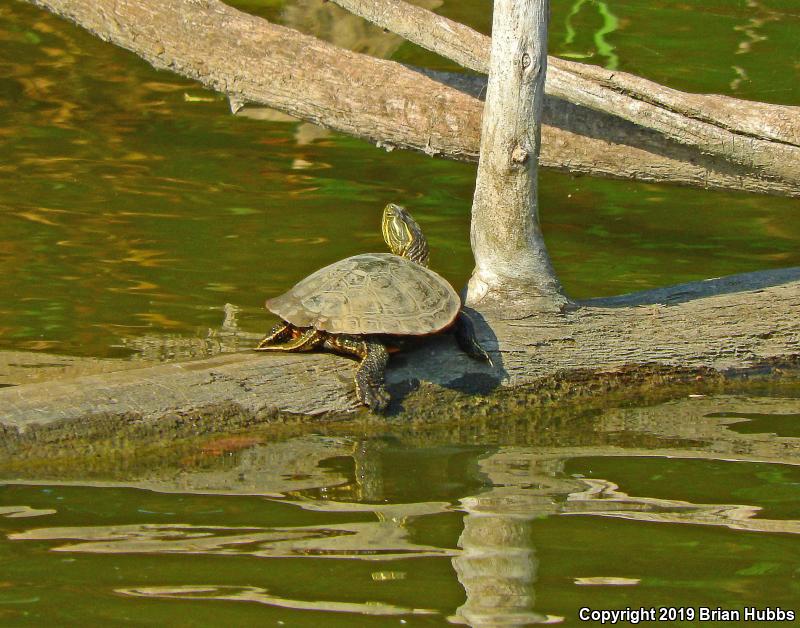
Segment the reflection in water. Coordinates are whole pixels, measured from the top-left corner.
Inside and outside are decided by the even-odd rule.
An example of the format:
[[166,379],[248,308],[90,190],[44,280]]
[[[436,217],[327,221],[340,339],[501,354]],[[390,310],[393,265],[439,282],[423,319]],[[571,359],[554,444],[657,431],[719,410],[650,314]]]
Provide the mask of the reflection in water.
[[359,603],[348,603],[329,601],[292,600],[271,595],[266,590],[258,587],[223,587],[211,585],[207,587],[190,586],[176,587],[147,587],[123,589],[116,589],[118,593],[131,596],[167,599],[220,600],[255,602],[268,605],[300,610],[311,610],[331,612],[343,612],[367,615],[380,615],[435,614],[435,611],[424,609],[412,609],[375,602]]
[[39,528],[9,535],[10,540],[74,540],[78,542],[55,546],[52,551],[118,554],[141,553],[232,555],[246,555],[261,558],[288,558],[292,557],[339,558],[366,560],[391,560],[452,555],[452,550],[416,544],[408,540],[406,530],[394,519],[373,522],[272,528],[254,528],[195,526],[188,524],[148,524],[101,526],[85,526],[70,528]]
[[477,626],[495,626],[499,625],[522,626],[534,623],[556,623],[564,618],[543,615],[533,611],[535,599],[533,585],[536,579],[538,564],[531,542],[531,521],[537,516],[532,513],[521,514],[515,505],[512,513],[503,512],[509,503],[489,497],[489,507],[482,496],[461,500],[462,506],[467,513],[464,519],[464,530],[459,539],[462,554],[453,559],[453,567],[466,593],[466,602],[458,608],[451,622]]
[[[734,30],[743,34],[744,38],[738,45],[735,54],[746,54],[752,51],[754,45],[769,38],[762,33],[762,27],[771,22],[779,21],[784,14],[766,7],[759,0],[747,0],[748,16],[747,22],[742,25],[735,26]],[[738,90],[742,83],[750,80],[746,70],[739,65],[733,63],[732,68],[737,76],[730,83],[730,89],[734,91]]]
[[[487,492],[460,500],[463,510],[468,513],[464,520],[464,531],[458,543],[464,552],[453,560],[455,571],[467,594],[467,602],[457,610],[457,619],[471,626],[520,625],[555,622],[562,618],[534,612],[533,586],[538,566],[531,541],[531,522],[535,519],[557,514],[614,517],[641,521],[725,526],[733,529],[800,534],[800,520],[783,520],[751,519],[761,508],[744,505],[694,504],[683,501],[628,496],[609,480],[564,477],[562,470],[566,458],[558,454],[538,452],[527,448],[501,448],[498,452],[480,459],[479,468],[491,481],[493,487]],[[637,584],[630,579],[606,576],[583,579],[579,584]]]
[[0,516],[11,518],[26,518],[31,517],[44,516],[57,513],[57,511],[53,509],[37,509],[26,506],[7,506],[3,507],[0,507]]
[[606,577],[585,577],[575,578],[574,582],[576,585],[589,586],[633,586],[638,585],[641,581],[640,579],[632,578]]
[[[574,44],[576,37],[576,30],[573,24],[573,18],[578,15],[584,5],[588,3],[596,8],[598,14],[602,19],[602,25],[594,32],[593,39],[597,54],[606,59],[604,67],[609,70],[616,70],[619,64],[619,58],[615,52],[615,47],[606,41],[605,36],[617,30],[619,26],[619,19],[611,11],[606,3],[599,0],[576,0],[565,19],[565,34],[563,42],[565,49]],[[584,53],[572,52],[568,51],[559,52],[559,56],[580,59],[585,59],[593,57],[594,53],[588,52]]]
[[[682,501],[648,498],[633,498],[619,491],[616,485],[606,480],[596,480],[583,479],[590,486],[580,493],[571,494],[568,498],[579,503],[578,510],[566,510],[561,514],[579,514],[621,518],[633,520],[666,523],[687,523],[697,525],[725,526],[732,529],[765,532],[774,532],[800,534],[800,520],[772,520],[760,518],[754,519],[762,508],[754,506],[719,504],[694,504]],[[588,505],[588,509],[582,509]]]
[[[387,31],[348,11],[324,0],[294,0],[283,8],[282,21],[286,25],[349,50],[380,58],[388,58],[405,42],[403,38]],[[443,0],[410,0],[410,3],[429,10],[435,9],[443,5]]]
[[779,21],[783,14],[779,12],[766,7],[759,0],[747,0],[746,4],[748,9],[754,10],[745,24],[734,27],[735,31],[743,33],[745,37],[739,44],[735,54],[743,54],[751,52],[754,44],[767,40],[769,38],[760,32],[763,26],[770,22]]
[[[355,601],[344,583],[347,600],[331,600],[331,590],[308,581],[309,600],[299,600],[281,581],[263,586],[207,580],[208,584],[166,581],[113,587],[124,596],[166,599],[246,601],[289,609],[333,611],[363,615],[396,615],[437,612],[449,622],[475,626],[518,626],[565,621],[565,612],[549,612],[550,599],[537,600],[535,588],[540,571],[551,569],[552,550],[541,536],[541,522],[564,514],[557,526],[583,518],[621,519],[637,524],[663,523],[685,530],[688,525],[783,536],[800,534],[800,520],[763,515],[757,503],[706,503],[696,500],[630,494],[609,478],[566,473],[569,461],[597,459],[662,460],[667,456],[711,462],[727,459],[790,466],[800,465],[800,438],[738,432],[730,429],[743,415],[797,417],[797,399],[735,399],[722,397],[687,399],[652,407],[609,410],[596,422],[606,434],[628,434],[626,447],[601,444],[553,447],[522,446],[411,448],[391,439],[308,436],[270,444],[241,436],[207,442],[202,451],[232,454],[208,458],[199,467],[160,471],[157,477],[126,485],[164,492],[262,496],[270,506],[296,512],[287,520],[303,522],[297,525],[218,525],[206,523],[117,523],[109,525],[56,525],[11,531],[8,540],[55,542],[51,550],[60,554],[226,556],[275,559],[368,561],[367,581],[390,583],[418,585],[420,576],[411,562],[448,561],[466,596],[456,605],[421,611],[407,597],[372,603],[374,589]],[[571,587],[635,587],[648,577],[611,560],[599,572],[569,573]],[[735,580],[782,568],[782,564],[767,561],[748,566],[727,585],[737,591],[742,585]],[[20,516],[61,514],[31,506],[4,506],[0,515]],[[432,532],[447,522],[456,524],[448,538]],[[407,486],[412,486],[416,500],[402,501]],[[308,524],[299,513],[324,519],[322,523]],[[780,474],[783,490],[795,490],[791,481]],[[685,492],[690,488],[673,483],[672,490]],[[613,547],[592,549],[614,553]]]

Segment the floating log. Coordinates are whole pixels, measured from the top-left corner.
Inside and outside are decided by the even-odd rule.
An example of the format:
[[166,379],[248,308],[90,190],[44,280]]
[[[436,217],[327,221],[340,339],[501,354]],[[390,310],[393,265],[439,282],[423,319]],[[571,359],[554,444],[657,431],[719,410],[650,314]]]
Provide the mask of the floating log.
[[[662,382],[760,372],[773,365],[800,365],[800,267],[785,270],[756,272],[585,302],[573,309],[515,319],[513,313],[480,312],[479,332],[494,361],[493,367],[466,358],[449,335],[428,339],[413,351],[397,354],[390,362],[386,381],[394,399],[389,415],[397,415],[411,401],[431,400],[442,417],[449,411],[441,402],[459,391],[484,394],[466,397],[460,404],[491,406],[491,392],[506,389],[533,394],[528,398],[561,399],[602,390],[621,378],[627,385],[657,375]],[[157,429],[161,420],[177,420],[201,430],[203,417],[237,415],[238,425],[294,415],[317,416],[321,420],[352,417],[362,411],[353,394],[354,361],[328,354],[266,354],[243,352],[196,360],[0,388],[0,445],[21,441],[49,441],[121,421]]]

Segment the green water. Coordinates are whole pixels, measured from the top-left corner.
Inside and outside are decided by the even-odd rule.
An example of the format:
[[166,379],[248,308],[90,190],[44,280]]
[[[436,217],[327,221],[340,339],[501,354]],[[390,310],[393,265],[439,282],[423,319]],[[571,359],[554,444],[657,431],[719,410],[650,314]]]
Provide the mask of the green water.
[[[201,335],[221,323],[226,301],[239,307],[242,330],[259,333],[270,323],[261,308],[265,298],[283,290],[314,269],[350,254],[385,248],[376,223],[381,207],[389,200],[409,205],[432,241],[434,267],[456,285],[463,285],[471,270],[468,217],[476,167],[396,151],[390,155],[355,139],[329,134],[317,139],[305,124],[257,121],[231,116],[226,101],[184,79],[151,68],[137,58],[22,2],[3,2],[0,11],[0,348],[100,356],[119,355],[121,344],[145,335]],[[577,298],[606,295],[751,270],[800,265],[800,217],[795,200],[565,176],[544,171],[541,186],[541,218],[554,263],[568,293]],[[553,2],[551,50],[605,65],[611,45],[619,67],[682,89],[722,93],[772,102],[800,104],[798,73],[800,12],[795,2],[706,2],[702,5],[630,0],[626,2]],[[364,49],[390,53],[397,60],[453,70],[452,64],[386,35],[360,32],[344,40]],[[485,2],[445,2],[439,11],[486,31],[491,23]],[[332,30],[312,9],[287,15],[292,23],[312,32]],[[280,2],[242,2],[243,8],[280,18]],[[614,15],[616,29],[608,33],[608,12]]]
[[[392,424],[368,437],[352,427],[277,441],[260,433],[211,437],[156,452],[127,447],[109,460],[87,447],[85,464],[0,461],[0,572],[0,626],[447,625],[454,621],[479,626],[557,621],[578,625],[578,609],[764,607],[800,610],[800,456],[800,388],[786,386],[754,397],[716,397],[561,414],[552,419],[496,416],[439,432]],[[346,255],[383,248],[377,217],[387,200],[409,205],[431,241],[433,266],[456,285],[463,285],[471,270],[468,215],[476,167],[401,152],[385,153],[365,143],[288,121],[259,121],[231,116],[226,101],[188,81],[161,71],[26,3],[5,0],[0,12],[0,349],[105,357],[135,354],[143,339],[202,338],[222,324],[226,302],[237,306],[239,329],[258,334],[271,323],[260,304],[311,271]],[[796,200],[566,176],[543,171],[540,196],[543,227],[557,271],[568,293],[577,298],[615,294],[737,272],[800,265],[800,216]],[[794,0],[716,0],[704,2],[554,0],[550,49],[555,54],[642,75],[680,89],[800,106],[800,10]],[[456,70],[451,63],[385,35],[364,30],[355,19],[344,38],[356,48],[439,69]],[[315,3],[242,0],[232,4],[311,32],[331,32],[331,22]],[[488,33],[491,18],[485,0],[445,1],[436,11]]]
[[132,448],[108,460],[94,455],[89,473],[53,463],[46,471],[16,471],[17,480],[0,485],[0,626],[66,625],[203,626],[296,625],[367,626],[424,625],[523,626],[548,621],[579,625],[580,608],[621,610],[630,607],[699,614],[702,608],[744,612],[745,607],[800,612],[800,569],[797,562],[800,527],[800,438],[782,435],[787,422],[798,423],[798,397],[765,397],[716,397],[685,399],[642,408],[613,408],[561,418],[538,416],[539,432],[511,438],[504,417],[491,418],[493,429],[484,431],[393,428],[371,437],[314,434],[273,441],[258,433],[208,437],[163,451],[155,463],[145,463]]

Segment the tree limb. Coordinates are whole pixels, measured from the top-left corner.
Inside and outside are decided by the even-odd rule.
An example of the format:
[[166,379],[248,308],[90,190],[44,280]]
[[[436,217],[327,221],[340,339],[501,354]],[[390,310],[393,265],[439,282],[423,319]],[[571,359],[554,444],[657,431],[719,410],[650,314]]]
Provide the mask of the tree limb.
[[[772,178],[797,185],[800,179],[800,108],[759,103],[748,103],[727,97],[686,94],[624,72],[612,72],[593,66],[566,61],[551,56],[547,58],[549,68],[546,90],[549,95],[598,111],[605,112],[658,132],[675,141],[720,156]],[[417,44],[478,72],[488,74],[491,39],[463,25],[401,0],[332,0],[337,4],[364,18]]]
[[488,300],[503,300],[506,304],[527,311],[564,306],[566,301],[548,255],[538,219],[538,164],[547,57],[549,0],[494,0],[492,58],[482,122],[481,147],[472,207],[471,238],[475,267],[468,283],[466,302],[474,306]]
[[[303,119],[386,146],[412,149],[459,160],[476,161],[478,156],[482,104],[475,94],[481,90],[478,80],[421,72],[395,63],[350,52],[234,9],[214,0],[28,0],[73,21],[98,36],[136,53],[154,66],[186,76],[239,100],[265,104]],[[800,196],[800,186],[764,177],[756,172],[688,146],[667,142],[658,134],[605,114],[597,114],[559,100],[546,99],[540,165],[575,173],[793,196]]]

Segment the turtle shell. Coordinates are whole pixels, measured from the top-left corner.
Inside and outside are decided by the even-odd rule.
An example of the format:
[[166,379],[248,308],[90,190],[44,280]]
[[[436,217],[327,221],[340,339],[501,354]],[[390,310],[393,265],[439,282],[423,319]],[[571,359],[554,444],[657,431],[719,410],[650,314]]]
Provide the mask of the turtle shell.
[[302,280],[287,292],[266,302],[266,308],[296,327],[312,327],[332,333],[367,334],[424,335],[435,333],[449,326],[455,319],[461,306],[460,298],[451,285],[441,276],[425,267],[391,253],[368,253],[350,257],[320,269]]

